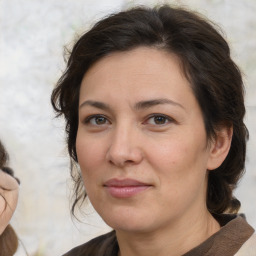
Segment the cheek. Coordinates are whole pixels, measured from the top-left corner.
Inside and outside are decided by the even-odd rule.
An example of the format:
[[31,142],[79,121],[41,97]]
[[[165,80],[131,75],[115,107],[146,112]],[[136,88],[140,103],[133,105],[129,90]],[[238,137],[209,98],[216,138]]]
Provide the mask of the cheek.
[[156,146],[149,146],[148,156],[147,158],[156,164],[160,166],[165,166],[171,168],[171,166],[173,166],[181,164],[185,164],[185,160],[189,160],[186,158],[184,158],[185,154],[188,158],[189,157],[188,155],[190,150],[189,146],[185,144],[182,140],[177,138],[176,140],[172,139],[164,141],[163,141]]
[[98,148],[96,143],[93,143],[92,138],[91,140],[90,136],[86,136],[79,130],[78,130],[76,142],[76,149],[78,160],[78,162],[81,167],[82,168],[93,163],[98,154]]
[[102,196],[101,196],[99,188],[101,187],[102,179],[104,175],[104,169],[105,169],[103,165],[104,159],[103,144],[94,142],[98,140],[83,137],[82,141],[78,135],[77,137],[76,148],[78,160],[79,166],[80,164],[81,173],[85,190],[91,202],[97,202],[101,201]]
[[0,216],[1,216],[6,206],[6,203],[3,197],[0,195]]
[[205,173],[207,160],[207,152],[205,148],[205,142],[203,141],[196,140],[188,136],[174,138],[168,142],[159,143],[157,147],[149,147],[150,149],[155,148],[149,152],[150,156],[148,156],[151,165],[153,165],[155,169],[158,169],[159,179],[167,179],[174,183],[179,183],[183,184],[192,179],[192,180],[199,176],[203,177]]
[[165,208],[171,210],[175,209],[179,212],[183,211],[199,198],[203,200],[206,187],[206,171],[204,157],[202,151],[199,147],[197,148],[190,143],[188,145],[184,140],[179,143],[178,141],[163,145],[160,149],[155,149],[154,153],[151,158],[151,166],[154,166],[155,172],[158,178],[159,193],[157,199]]
[[89,138],[91,137],[81,137],[78,133],[76,144],[76,150],[79,164],[81,169],[82,175],[85,185],[91,181],[91,179],[94,179],[99,173],[100,167],[104,158],[104,151],[103,147],[101,143],[95,143],[95,139],[93,140]]

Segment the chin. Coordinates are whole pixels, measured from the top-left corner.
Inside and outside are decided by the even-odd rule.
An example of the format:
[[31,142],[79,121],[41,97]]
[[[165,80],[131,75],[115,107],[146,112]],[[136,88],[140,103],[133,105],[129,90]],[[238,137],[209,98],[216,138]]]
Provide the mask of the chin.
[[147,214],[139,213],[139,212],[133,209],[133,212],[132,210],[120,211],[113,212],[107,215],[101,216],[106,223],[108,225],[115,230],[125,231],[130,232],[144,232],[149,229],[150,225],[151,227],[152,220],[144,217],[149,215]]

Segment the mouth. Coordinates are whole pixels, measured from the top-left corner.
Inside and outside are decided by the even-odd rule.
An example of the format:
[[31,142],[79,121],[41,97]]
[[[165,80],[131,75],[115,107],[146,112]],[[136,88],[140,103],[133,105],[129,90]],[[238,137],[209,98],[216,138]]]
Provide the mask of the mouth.
[[117,198],[127,198],[132,197],[146,190],[151,187],[152,187],[152,185],[145,183],[132,179],[111,179],[106,182],[103,185],[111,196]]

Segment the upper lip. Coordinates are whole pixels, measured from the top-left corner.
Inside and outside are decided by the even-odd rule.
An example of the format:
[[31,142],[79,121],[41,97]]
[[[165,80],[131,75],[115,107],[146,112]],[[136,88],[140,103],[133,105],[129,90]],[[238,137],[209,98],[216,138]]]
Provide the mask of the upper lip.
[[104,183],[104,186],[111,187],[122,187],[139,186],[149,186],[151,185],[134,179],[120,179],[114,178],[109,180]]

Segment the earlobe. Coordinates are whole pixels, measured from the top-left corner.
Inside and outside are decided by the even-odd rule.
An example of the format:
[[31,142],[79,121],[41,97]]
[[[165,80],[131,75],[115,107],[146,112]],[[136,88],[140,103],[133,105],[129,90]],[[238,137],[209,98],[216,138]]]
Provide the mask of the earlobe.
[[209,170],[213,170],[219,167],[223,162],[227,156],[229,152],[231,144],[233,132],[233,127],[223,127],[217,131],[215,139],[212,141],[210,151],[210,155],[208,161],[207,169]]

